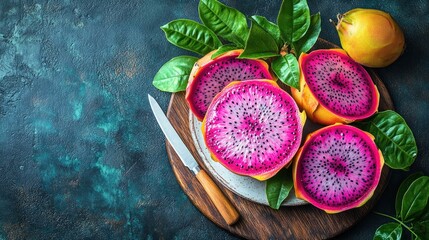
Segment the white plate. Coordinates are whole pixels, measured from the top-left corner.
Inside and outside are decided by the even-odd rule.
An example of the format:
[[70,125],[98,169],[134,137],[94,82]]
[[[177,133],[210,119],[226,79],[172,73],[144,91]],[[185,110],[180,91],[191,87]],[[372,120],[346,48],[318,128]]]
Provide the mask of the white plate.
[[[194,115],[190,111],[189,116],[189,126],[195,146],[207,169],[211,174],[215,178],[225,187],[240,196],[244,198],[259,204],[268,205],[268,203],[265,192],[265,183],[252,178],[235,174],[228,170],[221,164],[212,160],[209,151],[205,145],[201,130],[201,124]],[[303,200],[296,198],[293,189],[290,194],[283,203],[282,206],[293,206],[302,205],[308,203]]]

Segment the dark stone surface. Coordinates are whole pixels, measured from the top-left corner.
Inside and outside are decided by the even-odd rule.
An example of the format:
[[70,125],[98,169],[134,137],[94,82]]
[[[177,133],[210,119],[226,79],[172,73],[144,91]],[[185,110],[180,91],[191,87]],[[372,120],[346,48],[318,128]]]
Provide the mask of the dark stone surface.
[[[236,238],[209,221],[192,205],[177,183],[167,159],[164,137],[155,123],[146,98],[150,92],[166,110],[171,94],[158,91],[151,84],[153,77],[162,64],[177,55],[194,55],[168,44],[159,26],[180,17],[198,20],[197,1],[165,1],[143,0],[139,1],[49,0],[32,1],[22,0],[1,0],[0,8],[0,239],[232,239]],[[308,0],[312,14],[320,11],[322,18],[322,38],[339,44],[335,29],[327,20],[356,7],[375,8],[390,12],[403,28],[406,36],[407,48],[403,56],[391,66],[377,70],[390,92],[397,110],[406,120],[415,134],[419,149],[419,155],[410,172],[421,170],[429,174],[429,129],[426,124],[429,113],[429,47],[429,4],[428,0],[410,1],[333,0],[329,1]],[[281,1],[223,1],[249,16],[254,14],[263,15],[274,22]],[[371,239],[375,229],[387,219],[370,214],[354,227],[338,237],[338,239]],[[390,182],[375,210],[393,214],[395,192],[400,182],[408,173],[392,170]]]

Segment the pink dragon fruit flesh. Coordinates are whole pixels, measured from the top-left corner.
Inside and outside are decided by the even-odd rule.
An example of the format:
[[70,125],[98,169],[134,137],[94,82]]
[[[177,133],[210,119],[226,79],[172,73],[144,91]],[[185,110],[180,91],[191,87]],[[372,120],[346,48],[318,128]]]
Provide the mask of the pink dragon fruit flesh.
[[233,50],[225,53],[213,59],[211,57],[217,50],[211,52],[196,62],[189,78],[185,97],[190,109],[200,122],[203,119],[209,105],[214,97],[218,93],[228,84],[232,81],[254,79],[273,79],[268,69],[269,69],[268,64],[262,60],[246,59],[239,59],[237,58],[244,50]]
[[384,161],[382,154],[373,141],[374,137],[370,134],[350,125],[336,124],[319,129],[308,135],[307,139],[296,155],[293,168],[293,174],[295,193],[297,197],[305,200],[328,213],[336,213],[361,206],[370,199],[379,182]]
[[349,57],[345,51],[341,49],[321,49],[310,52],[309,54],[303,53],[299,59],[301,73],[300,78],[300,89],[291,88],[291,92],[298,105],[305,110],[308,116],[313,121],[325,125],[330,125],[336,123],[349,123],[357,120],[361,120],[369,117],[377,111],[379,104],[379,93],[368,72],[359,64]]
[[208,109],[202,125],[202,131],[206,145],[214,160],[219,162],[232,172],[241,175],[249,176],[261,181],[272,177],[282,168],[289,165],[301,142],[303,127],[305,120],[305,113],[300,113],[298,107],[290,95],[278,86],[274,80],[248,80],[246,81],[235,81],[226,86],[221,92],[216,95]]

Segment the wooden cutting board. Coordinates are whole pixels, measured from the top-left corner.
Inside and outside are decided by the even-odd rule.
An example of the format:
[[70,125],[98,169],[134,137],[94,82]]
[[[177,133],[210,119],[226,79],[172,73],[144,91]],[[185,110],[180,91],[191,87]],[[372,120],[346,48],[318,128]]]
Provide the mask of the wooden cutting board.
[[[379,185],[375,192],[374,196],[363,206],[359,208],[336,214],[328,214],[310,205],[287,207],[282,207],[278,210],[274,210],[267,206],[255,203],[236,195],[224,187],[214,179],[213,179],[227,196],[234,204],[241,215],[239,220],[234,226],[228,226],[219,214],[201,186],[193,174],[185,167],[168,142],[167,143],[167,151],[173,171],[180,185],[193,204],[208,218],[218,226],[238,236],[248,239],[325,239],[333,237],[345,231],[369,213],[381,195],[388,181],[388,167],[384,167]],[[195,158],[204,169],[209,173],[205,167],[194,145],[190,131],[189,124],[189,109],[184,99],[185,93],[177,93],[172,95],[167,114],[168,118]],[[379,111],[393,109],[393,104],[387,89],[377,75],[372,70],[368,70],[378,88],[381,95]],[[332,48],[336,46],[320,38],[314,48]]]

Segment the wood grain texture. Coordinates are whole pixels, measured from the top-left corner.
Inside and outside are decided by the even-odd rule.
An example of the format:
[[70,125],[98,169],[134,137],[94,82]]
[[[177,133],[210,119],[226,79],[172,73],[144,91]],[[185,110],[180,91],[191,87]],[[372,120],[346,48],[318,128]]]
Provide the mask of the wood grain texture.
[[239,218],[239,214],[234,206],[229,199],[223,193],[217,185],[212,179],[206,172],[205,170],[201,169],[196,175],[196,177],[203,187],[214,205],[218,210],[220,214],[228,225],[232,225],[232,224],[236,223]]
[[[383,170],[379,185],[375,192],[373,197],[363,206],[359,208],[336,214],[328,214],[310,205],[287,207],[282,207],[278,210],[271,209],[270,207],[252,202],[236,195],[218,183],[219,187],[233,203],[241,215],[239,221],[230,227],[224,220],[208,197],[202,186],[195,177],[182,163],[169,143],[167,141],[167,151],[173,171],[180,185],[191,201],[203,214],[217,225],[234,234],[247,239],[325,239],[333,237],[343,232],[352,226],[369,213],[381,195],[388,181],[389,169],[385,166]],[[167,114],[168,117],[178,133],[203,169],[205,169],[203,162],[194,146],[189,127],[189,122],[188,117],[189,109],[184,99],[185,93],[177,93],[172,95]],[[389,94],[386,88],[374,71],[367,69],[378,88],[381,96],[379,110],[393,109],[393,104]],[[314,48],[332,48],[336,46],[320,38]]]

